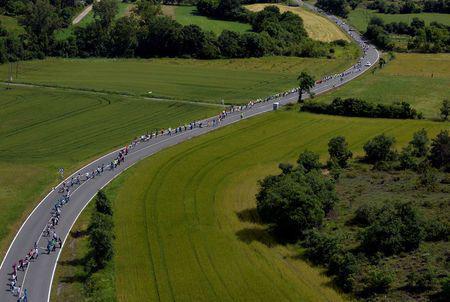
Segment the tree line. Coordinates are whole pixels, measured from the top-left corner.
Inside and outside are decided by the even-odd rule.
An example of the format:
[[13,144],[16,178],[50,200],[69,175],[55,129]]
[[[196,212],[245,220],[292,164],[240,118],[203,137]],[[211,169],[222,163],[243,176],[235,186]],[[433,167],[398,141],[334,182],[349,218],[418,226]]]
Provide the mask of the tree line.
[[392,50],[403,51],[404,49],[397,47],[393,42],[390,34],[408,35],[410,38],[407,46],[407,50],[419,52],[430,52],[434,53],[439,52],[450,52],[450,26],[445,25],[437,22],[432,22],[427,26],[424,21],[416,17],[408,24],[402,21],[398,22],[385,23],[380,17],[372,17],[369,23],[366,31],[364,35],[379,47],[388,50]]
[[[94,21],[84,26],[74,27],[73,33],[63,37],[55,35],[68,24],[61,22],[61,1],[37,0],[27,4],[20,21],[26,32],[18,36],[0,29],[0,62],[41,58],[46,56],[79,57],[190,57],[203,59],[257,57],[268,55],[281,55],[315,57],[331,56],[335,47],[340,47],[342,43],[327,43],[311,40],[307,35],[300,17],[289,12],[281,14],[277,7],[269,7],[258,13],[253,13],[244,9],[238,0],[220,0],[211,15],[215,18],[238,20],[252,24],[252,31],[243,33],[225,30],[218,36],[195,25],[182,25],[176,21],[162,14],[159,0],[128,0],[136,3],[133,14],[116,19],[119,3],[115,0],[105,0],[93,3]],[[206,8],[201,5],[209,2],[201,0],[196,4],[200,13],[205,13]]]
[[[281,163],[279,167],[281,171],[280,175],[268,176],[259,182],[259,190],[256,196],[258,214],[263,222],[269,224],[276,237],[281,240],[298,241],[306,250],[306,256],[314,263],[326,267],[336,284],[347,292],[351,292],[366,299],[372,295],[388,291],[393,281],[393,274],[378,263],[385,257],[407,253],[417,250],[420,244],[426,241],[431,242],[448,241],[450,230],[449,222],[433,219],[425,219],[414,205],[407,202],[389,201],[381,205],[374,203],[366,203],[358,207],[346,224],[352,226],[358,227],[357,246],[347,246],[344,242],[346,236],[336,230],[330,233],[323,227],[325,219],[339,202],[339,198],[336,193],[335,184],[342,170],[351,167],[349,162],[353,155],[344,136],[338,136],[331,139],[328,144],[329,161],[324,165],[319,161],[319,155],[310,151],[305,151],[300,154],[296,166],[288,163]],[[412,170],[418,174],[418,186],[433,190],[438,182],[438,171],[450,172],[450,137],[448,131],[441,131],[433,140],[429,139],[426,131],[422,129],[414,134],[408,145],[399,154],[394,148],[395,138],[382,134],[366,142],[363,147],[365,155],[361,160],[371,165],[376,169]],[[425,291],[431,283],[436,284],[437,276],[432,270],[421,273],[415,272],[407,276],[410,291]],[[442,295],[448,294],[449,278],[443,279]],[[326,168],[330,173],[326,174],[321,170]],[[409,164],[404,164],[407,157]]]
[[409,0],[401,1],[397,1],[375,0],[377,1],[370,2],[367,6],[368,9],[376,10],[381,13],[394,14],[406,14],[426,12],[431,13],[450,13],[450,0],[431,0],[417,1]]
[[301,108],[301,111],[324,114],[359,117],[383,118],[404,119],[419,119],[424,118],[422,114],[417,112],[408,102],[401,102],[390,104],[376,104],[356,98],[348,98],[344,99],[337,97],[330,103],[321,103],[311,100],[304,103]]

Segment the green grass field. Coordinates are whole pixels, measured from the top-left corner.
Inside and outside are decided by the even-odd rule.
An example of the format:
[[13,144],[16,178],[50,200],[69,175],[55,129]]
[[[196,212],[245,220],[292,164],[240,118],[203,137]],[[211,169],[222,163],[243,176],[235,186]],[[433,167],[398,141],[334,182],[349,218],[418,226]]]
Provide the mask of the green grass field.
[[37,88],[14,88],[6,91],[4,86],[0,86],[0,164],[0,220],[4,223],[0,224],[0,255],[2,255],[12,236],[11,232],[16,229],[21,220],[57,181],[57,168],[64,167],[69,172],[98,156],[114,148],[130,141],[134,137],[154,128],[173,126],[185,122],[215,114],[219,108],[192,104],[169,102],[157,102],[143,99],[122,97],[111,95],[97,95],[71,91]]
[[426,24],[434,21],[448,25],[450,25],[450,18],[448,14],[432,13],[401,14],[385,14],[379,13],[375,11],[362,8],[358,8],[354,10],[351,10],[347,18],[350,24],[352,25],[361,32],[365,31],[370,20],[374,16],[380,17],[382,19],[387,23],[394,22],[398,22],[402,21],[409,24],[414,17],[424,20]]
[[292,110],[275,112],[251,119],[179,145],[150,157],[128,171],[113,183],[116,233],[115,254],[116,290],[118,301],[152,301],[156,300],[207,301],[279,301],[283,300],[306,301],[339,301],[344,298],[329,287],[329,280],[320,270],[311,267],[297,257],[295,247],[278,245],[268,234],[264,226],[259,224],[255,210],[255,196],[258,180],[272,173],[277,173],[278,162],[294,162],[301,150],[308,149],[319,153],[325,158],[327,143],[330,138],[337,135],[345,135],[351,148],[356,154],[360,154],[364,142],[377,134],[384,132],[397,137],[398,147],[407,143],[416,129],[426,128],[432,137],[447,124],[428,121],[414,121],[347,118],[306,114]]
[[175,6],[163,5],[162,8],[164,14],[173,18],[177,21],[183,25],[188,25],[193,24],[198,26],[205,30],[214,32],[216,35],[220,35],[223,30],[229,30],[239,32],[244,32],[248,31],[252,28],[249,24],[237,22],[212,19],[198,14],[194,6]]
[[377,103],[391,103],[397,101],[406,101],[413,105],[413,107],[422,112],[428,118],[439,118],[439,109],[444,99],[450,97],[449,93],[450,81],[450,54],[396,54],[396,58],[388,63],[382,70],[377,69],[374,74],[368,73],[338,89],[332,93],[322,96],[317,100],[324,101],[330,101],[337,96],[345,98],[350,97],[356,97]]
[[16,18],[4,15],[0,15],[0,22],[8,31],[19,34],[23,33],[24,31],[23,27],[19,24],[17,19]]
[[[185,100],[220,103],[222,99],[227,103],[245,103],[254,98],[267,96],[297,86],[296,76],[303,70],[307,70],[317,77],[342,71],[353,63],[353,58],[331,59],[318,59],[287,57],[266,57],[262,58],[217,60],[171,59],[151,59],[147,60],[131,59],[49,59],[41,61],[33,61],[21,62],[16,82],[23,82],[75,88],[111,91],[139,95],[147,95],[151,91],[151,96]],[[7,79],[8,67],[0,64],[0,79]]]

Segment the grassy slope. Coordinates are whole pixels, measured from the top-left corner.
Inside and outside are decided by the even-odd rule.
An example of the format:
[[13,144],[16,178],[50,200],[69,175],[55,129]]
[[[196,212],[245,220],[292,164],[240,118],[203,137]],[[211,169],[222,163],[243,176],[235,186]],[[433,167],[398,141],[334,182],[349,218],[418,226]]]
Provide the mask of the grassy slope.
[[[21,63],[18,81],[78,88],[116,91],[142,95],[152,91],[152,95],[178,99],[184,99],[196,101],[218,102],[222,99],[230,103],[248,102],[251,98],[262,97],[297,86],[296,76],[303,70],[307,70],[318,76],[335,73],[343,70],[352,63],[353,59],[315,59],[287,57],[266,57],[256,59],[207,60],[173,59],[153,59],[147,60],[129,59],[110,60],[104,59],[49,59],[42,61],[29,61]],[[7,65],[0,65],[0,79],[7,79]]]
[[407,101],[424,114],[428,118],[438,118],[442,100],[449,97],[448,93],[450,85],[450,54],[396,54],[396,59],[390,62],[381,70],[378,69],[374,74],[369,73],[350,83],[340,88],[332,94],[325,95],[318,100],[329,101],[338,96],[343,97],[358,97],[370,101],[378,103],[391,103],[397,101]]
[[0,255],[2,255],[12,236],[11,231],[15,229],[25,214],[57,181],[57,168],[64,167],[68,173],[96,156],[129,141],[135,136],[155,128],[173,126],[181,122],[212,115],[219,109],[214,107],[168,102],[159,102],[115,96],[102,96],[83,93],[43,89],[17,88],[6,90],[0,86],[0,156],[0,222]]
[[173,17],[177,21],[183,25],[188,25],[193,24],[198,26],[205,30],[213,31],[216,35],[220,35],[223,30],[230,30],[238,32],[244,32],[248,31],[252,28],[249,24],[237,22],[218,20],[208,18],[204,16],[198,15],[194,6],[171,6],[166,5],[162,6],[164,14]]
[[447,125],[427,121],[375,120],[303,114],[292,111],[272,113],[245,121],[175,147],[147,159],[118,178],[123,184],[117,189],[115,202],[116,244],[115,268],[116,272],[116,290],[119,301],[181,300],[185,301],[240,300],[244,301],[255,300],[339,301],[342,297],[326,286],[328,279],[318,271],[297,259],[293,248],[276,245],[263,226],[255,222],[255,202],[256,182],[268,174],[276,172],[276,164],[282,161],[293,162],[300,151],[307,148],[325,155],[327,142],[333,136],[341,134],[346,136],[352,150],[360,154],[363,143],[375,135],[384,132],[397,137],[399,146],[405,144],[415,130],[425,127],[432,136]]
[[275,5],[279,8],[281,12],[290,11],[294,13],[299,15],[303,20],[305,28],[309,36],[313,39],[321,41],[328,42],[341,39],[348,41],[350,41],[350,38],[334,24],[334,23],[327,19],[303,8],[297,7],[291,7],[284,5],[276,4],[272,4],[258,4],[246,5],[245,7],[251,11],[259,11],[263,9],[267,6]]
[[358,8],[349,12],[348,20],[350,24],[351,24],[360,31],[363,32],[365,31],[370,20],[373,16],[377,16],[383,19],[386,23],[403,21],[409,24],[414,17],[417,17],[423,20],[428,24],[434,21],[448,25],[450,25],[450,18],[448,14],[430,13],[404,14],[385,14],[379,13],[375,11],[362,8]]

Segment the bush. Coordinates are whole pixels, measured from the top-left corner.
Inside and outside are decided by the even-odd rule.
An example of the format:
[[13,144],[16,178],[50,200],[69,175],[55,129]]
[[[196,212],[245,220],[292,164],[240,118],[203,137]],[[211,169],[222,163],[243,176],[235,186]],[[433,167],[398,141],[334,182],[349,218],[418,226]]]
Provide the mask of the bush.
[[312,170],[317,170],[321,168],[322,166],[319,160],[319,155],[316,153],[306,150],[305,151],[301,153],[297,161],[297,162],[301,168],[308,172]]
[[366,286],[365,288],[366,294],[382,293],[386,293],[390,287],[394,279],[392,272],[385,270],[377,268],[372,268],[366,276],[365,281]]
[[408,147],[403,148],[402,152],[400,153],[399,158],[400,168],[404,170],[409,169],[416,169],[418,165],[418,159],[414,156],[414,152],[412,147],[411,146],[411,145],[406,146]]
[[359,264],[357,258],[353,254],[349,252],[343,253],[337,253],[331,257],[329,267],[329,271],[335,275],[335,281],[337,285],[341,287],[344,291],[349,292],[353,290],[355,285],[357,273],[360,271]]
[[107,197],[103,190],[101,190],[97,193],[96,198],[96,203],[95,201],[96,210],[97,212],[112,216],[113,215],[113,211],[111,202],[110,201]]
[[373,254],[380,251],[386,255],[397,254],[401,252],[417,249],[420,243],[425,237],[424,229],[416,211],[409,203],[404,204],[398,204],[394,205],[388,204],[382,207],[378,212],[374,221],[362,232],[361,237],[362,240],[361,245],[367,254]]
[[341,249],[338,238],[322,233],[315,229],[305,233],[305,239],[303,243],[302,242],[303,246],[308,248],[307,253],[308,258],[313,262],[317,264],[321,264],[325,266],[328,266],[333,255],[340,253]]
[[412,291],[417,292],[423,292],[427,290],[432,289],[436,284],[436,273],[431,269],[429,268],[422,272],[414,272],[410,273],[407,277],[408,286]]
[[357,225],[365,227],[371,224],[375,221],[380,210],[380,207],[376,204],[371,203],[367,203],[358,207],[352,220],[352,224],[353,223]]
[[395,142],[395,138],[384,135],[386,134],[381,134],[368,141],[363,147],[364,151],[365,151],[366,155],[365,159],[370,163],[375,163],[385,161],[392,161],[395,157],[395,153],[392,149]]
[[430,241],[448,241],[448,240],[450,233],[450,226],[446,223],[438,220],[432,219],[434,220],[428,220],[425,224],[424,226],[425,230],[425,240]]

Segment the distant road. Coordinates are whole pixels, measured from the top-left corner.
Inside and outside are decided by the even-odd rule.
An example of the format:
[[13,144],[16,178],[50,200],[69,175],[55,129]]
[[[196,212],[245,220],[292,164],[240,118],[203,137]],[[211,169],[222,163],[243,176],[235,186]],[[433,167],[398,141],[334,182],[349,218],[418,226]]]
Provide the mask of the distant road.
[[[13,297],[8,286],[12,265],[25,255],[33,246],[36,241],[40,249],[40,255],[38,259],[31,262],[25,272],[19,271],[18,276],[18,283],[28,290],[28,300],[32,302],[44,302],[49,301],[52,282],[57,263],[62,249],[57,250],[48,255],[43,253],[46,248],[48,238],[42,237],[42,232],[50,219],[52,209],[61,195],[58,191],[60,184],[41,201],[23,223],[12,242],[0,266],[0,302],[17,301],[17,297]],[[101,175],[73,187],[70,202],[63,207],[60,221],[56,228],[56,233],[65,241],[73,225],[82,211],[99,190],[105,186],[124,171],[141,160],[169,147],[234,123],[247,118],[271,111],[274,102],[278,102],[281,106],[290,103],[295,103],[298,99],[298,93],[290,93],[284,96],[265,102],[257,103],[249,109],[245,109],[243,118],[238,111],[230,114],[217,126],[198,128],[171,135],[160,136],[146,142],[138,143],[128,154],[124,163],[112,171],[107,170]],[[361,75],[377,62],[379,58],[379,52],[372,45],[366,44],[358,33],[352,30],[344,23],[334,16],[326,15],[345,31],[365,50],[363,55],[360,59],[361,64],[350,68],[338,75],[331,76],[328,80],[318,81],[312,92],[317,95],[329,91],[346,83]],[[68,177],[91,172],[103,164],[109,164],[117,155],[118,149],[90,163]],[[203,121],[210,121],[216,117],[212,117]],[[305,94],[303,98],[309,97]]]
[[[76,16],[72,22],[73,25],[75,25],[82,21],[92,10],[93,8],[93,4],[89,4],[77,17]],[[98,2],[101,0],[95,0]]]

